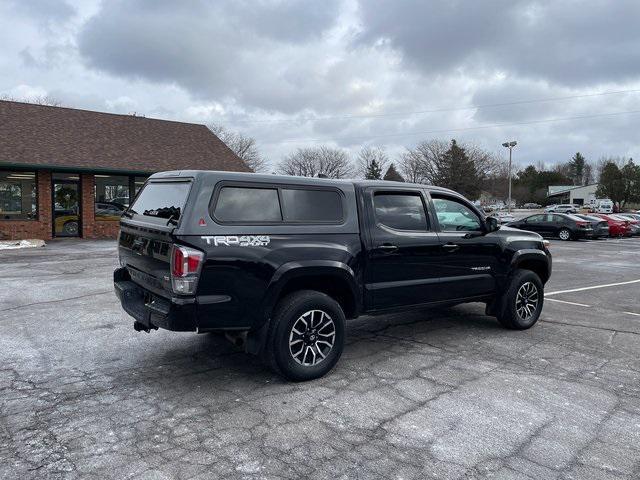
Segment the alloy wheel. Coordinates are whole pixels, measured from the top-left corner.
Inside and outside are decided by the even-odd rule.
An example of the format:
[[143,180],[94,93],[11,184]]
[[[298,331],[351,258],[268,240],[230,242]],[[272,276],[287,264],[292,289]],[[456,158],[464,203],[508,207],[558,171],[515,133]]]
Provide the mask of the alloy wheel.
[[570,236],[570,232],[567,230],[562,230],[559,232],[559,236],[561,240],[565,240],[563,241],[569,240]]
[[333,348],[335,342],[336,328],[333,319],[325,312],[321,310],[310,310],[303,314],[294,322],[290,332],[289,341],[289,350],[292,357],[298,364],[305,366],[314,366],[325,360]]
[[515,305],[517,314],[522,321],[529,321],[536,313],[539,301],[539,293],[535,284],[531,282],[525,282],[519,287],[516,297]]

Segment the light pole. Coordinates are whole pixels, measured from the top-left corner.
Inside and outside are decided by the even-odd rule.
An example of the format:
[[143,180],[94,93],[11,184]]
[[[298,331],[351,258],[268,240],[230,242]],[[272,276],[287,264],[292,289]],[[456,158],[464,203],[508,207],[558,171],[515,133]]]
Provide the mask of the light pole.
[[506,142],[501,145],[509,149],[509,155],[508,178],[508,212],[511,213],[511,206],[512,202],[511,198],[512,182],[512,152],[513,148],[517,145],[517,141],[509,141],[511,142]]

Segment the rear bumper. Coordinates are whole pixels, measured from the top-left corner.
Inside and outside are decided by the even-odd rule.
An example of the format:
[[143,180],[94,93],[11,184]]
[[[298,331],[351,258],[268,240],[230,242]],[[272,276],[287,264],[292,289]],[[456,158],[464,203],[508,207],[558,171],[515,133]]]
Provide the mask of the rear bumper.
[[124,310],[136,320],[139,328],[146,330],[160,328],[175,331],[197,331],[196,316],[196,306],[195,299],[168,299],[155,294],[141,287],[132,281],[126,269],[120,268],[114,271],[114,287],[116,295],[119,299]]
[[575,238],[592,238],[596,236],[593,230],[591,229],[576,229],[575,231],[574,229],[574,234]]

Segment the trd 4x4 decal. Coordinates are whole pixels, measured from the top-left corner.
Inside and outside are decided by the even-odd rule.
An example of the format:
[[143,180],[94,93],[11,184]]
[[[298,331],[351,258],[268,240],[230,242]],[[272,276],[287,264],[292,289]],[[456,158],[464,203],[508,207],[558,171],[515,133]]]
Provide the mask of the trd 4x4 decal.
[[208,245],[221,246],[239,246],[243,247],[252,246],[267,246],[270,242],[270,237],[263,235],[244,235],[242,236],[201,236],[202,239],[206,241]]

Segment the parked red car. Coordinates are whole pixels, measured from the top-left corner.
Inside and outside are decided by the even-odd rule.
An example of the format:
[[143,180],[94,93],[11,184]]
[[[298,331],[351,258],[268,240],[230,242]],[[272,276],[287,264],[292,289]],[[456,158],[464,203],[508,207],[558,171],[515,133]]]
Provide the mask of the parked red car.
[[630,221],[625,221],[618,218],[614,215],[600,214],[592,214],[604,219],[608,223],[609,227],[609,234],[611,237],[622,236],[631,236],[631,230]]
[[634,217],[628,216],[624,214],[616,214],[612,216],[616,219],[629,222],[630,232],[631,236],[640,236],[640,220]]

